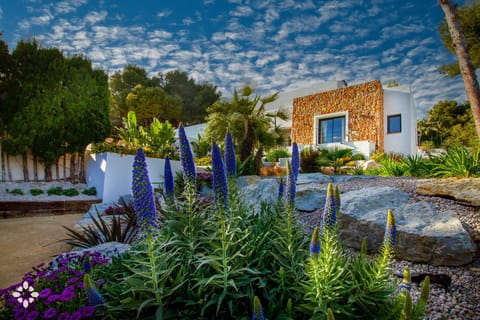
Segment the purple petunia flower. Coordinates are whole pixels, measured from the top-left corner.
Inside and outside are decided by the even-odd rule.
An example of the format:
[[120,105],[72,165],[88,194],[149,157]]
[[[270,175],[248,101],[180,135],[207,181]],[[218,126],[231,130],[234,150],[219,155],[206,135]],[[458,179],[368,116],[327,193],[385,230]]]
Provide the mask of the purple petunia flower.
[[50,319],[54,318],[57,314],[57,310],[54,308],[50,308],[48,309],[44,312],[43,317],[46,319]]
[[322,226],[331,228],[335,225],[336,221],[336,210],[337,206],[336,205],[334,191],[332,183],[329,183],[327,187],[327,193],[325,203],[324,211],[322,217]]
[[393,246],[395,245],[396,241],[396,230],[395,219],[393,213],[391,209],[388,209],[387,218],[387,222],[384,237],[384,243],[387,243]]
[[75,291],[73,290],[69,290],[65,289],[60,295],[58,300],[63,302],[67,302],[73,300],[75,296]]
[[317,227],[316,226],[313,232],[312,237],[310,244],[310,254],[312,258],[316,259],[320,253],[321,249],[320,238],[319,228]]
[[212,183],[214,194],[214,198],[216,203],[222,203],[227,208],[228,196],[228,189],[227,178],[225,172],[220,150],[219,146],[214,144],[212,147],[212,163],[213,179]]
[[80,320],[82,317],[82,315],[80,311],[78,310],[74,312],[70,315],[69,320]]
[[196,173],[195,164],[193,159],[193,155],[191,149],[190,144],[186,135],[184,127],[181,124],[178,129],[179,141],[180,147],[179,151],[180,155],[180,161],[183,173],[184,181],[191,184],[191,186],[196,186]]
[[87,318],[93,316],[95,310],[93,306],[81,306],[79,310],[82,315],[82,316]]
[[40,313],[38,311],[34,310],[27,313],[27,315],[25,317],[26,320],[34,320],[39,318]]
[[45,299],[47,298],[52,294],[52,290],[50,288],[46,288],[42,290],[39,294],[39,299]]
[[224,159],[225,163],[226,173],[228,177],[235,177],[237,174],[236,162],[235,151],[231,134],[227,131],[225,138],[225,142]]
[[165,158],[164,175],[164,183],[165,195],[169,198],[173,197],[174,195],[174,180],[172,171],[171,166],[170,159],[168,156]]
[[132,184],[132,189],[134,210],[137,216],[137,223],[144,232],[150,232],[153,228],[157,228],[156,210],[153,191],[148,174],[147,165],[143,151],[140,147],[136,154],[133,165]]
[[67,312],[63,312],[59,314],[57,320],[68,320],[70,318],[70,314]]
[[50,295],[45,302],[46,305],[47,303],[47,305],[56,301],[60,299],[60,296],[55,294],[54,295]]

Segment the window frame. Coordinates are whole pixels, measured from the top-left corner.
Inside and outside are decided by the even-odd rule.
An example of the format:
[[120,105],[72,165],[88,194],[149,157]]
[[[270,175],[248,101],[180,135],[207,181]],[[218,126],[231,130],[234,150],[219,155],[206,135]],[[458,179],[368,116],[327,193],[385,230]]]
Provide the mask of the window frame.
[[[337,112],[328,114],[318,115],[314,116],[314,144],[318,144],[339,143],[348,142],[348,117],[349,119],[348,111],[343,111],[345,112]],[[320,129],[321,125],[321,121],[333,119],[335,119],[336,118],[343,118],[344,123],[343,128],[344,129],[342,133],[342,141],[340,142],[326,142],[322,143],[320,139],[321,139]]]
[[[387,134],[392,134],[401,133],[402,131],[402,115],[400,114],[395,114],[393,115],[388,115],[387,118]],[[398,118],[399,122],[399,130],[397,131],[392,131],[391,120],[395,119]]]

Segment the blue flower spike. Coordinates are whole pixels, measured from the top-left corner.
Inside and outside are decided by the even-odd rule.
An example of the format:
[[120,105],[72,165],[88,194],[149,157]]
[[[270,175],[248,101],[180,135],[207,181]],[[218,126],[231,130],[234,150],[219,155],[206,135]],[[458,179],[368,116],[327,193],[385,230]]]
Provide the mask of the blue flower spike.
[[387,222],[384,237],[384,243],[388,243],[390,245],[394,246],[396,242],[396,228],[394,215],[391,209],[388,209],[387,218]]
[[225,138],[225,144],[224,157],[226,172],[227,176],[231,178],[232,177],[236,177],[237,173],[235,151],[231,134],[227,131]]
[[166,197],[171,199],[174,195],[174,182],[173,173],[171,167],[170,158],[167,156],[165,160],[164,171],[164,185],[165,195]]
[[259,298],[257,296],[254,297],[253,306],[253,311],[252,320],[265,320],[264,315],[263,309]]
[[291,159],[292,171],[294,175],[295,181],[297,181],[300,168],[300,159],[298,146],[296,142],[293,142],[292,147],[292,154]]
[[287,174],[285,188],[286,188],[285,193],[285,199],[288,204],[292,207],[294,206],[296,193],[296,181],[294,173],[292,169],[292,167],[289,161],[287,161]]
[[212,183],[214,194],[214,199],[216,203],[222,203],[225,208],[227,207],[228,199],[228,185],[223,163],[221,153],[219,146],[214,144],[212,147],[212,166],[213,178]]
[[184,181],[190,183],[194,187],[196,183],[196,173],[195,164],[193,159],[193,155],[191,149],[190,144],[186,135],[184,127],[181,124],[178,129],[179,140],[180,148],[179,152],[180,154],[180,161],[183,173]]
[[322,226],[329,228],[331,228],[335,226],[336,222],[336,212],[337,208],[336,204],[334,191],[332,183],[329,183],[327,187],[327,192],[324,210],[322,218]]
[[400,286],[400,290],[405,290],[409,292],[411,291],[412,284],[411,283],[411,276],[410,271],[408,267],[405,267],[404,270],[403,280]]
[[148,174],[147,165],[143,150],[140,147],[137,151],[133,164],[132,185],[133,202],[134,210],[137,216],[137,223],[143,232],[149,232],[158,227],[157,222],[156,209],[153,191]]
[[310,244],[310,255],[312,259],[317,259],[320,253],[321,249],[320,238],[320,234],[318,226],[317,228],[316,226],[313,232]]

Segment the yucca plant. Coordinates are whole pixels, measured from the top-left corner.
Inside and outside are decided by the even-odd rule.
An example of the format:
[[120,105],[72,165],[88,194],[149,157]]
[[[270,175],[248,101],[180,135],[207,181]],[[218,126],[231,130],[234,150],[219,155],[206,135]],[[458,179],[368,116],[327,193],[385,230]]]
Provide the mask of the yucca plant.
[[115,241],[116,242],[131,244],[136,238],[139,232],[137,224],[137,218],[135,212],[131,210],[131,205],[123,200],[120,203],[117,207],[117,212],[122,212],[122,215],[116,215],[109,219],[104,218],[97,210],[97,218],[91,214],[88,215],[94,224],[82,227],[80,232],[69,227],[63,226],[67,231],[68,238],[61,240],[66,243],[75,247],[82,248],[89,248],[103,243]]
[[447,153],[439,156],[432,159],[432,176],[444,178],[455,177],[461,178],[476,177],[480,176],[480,149],[470,151],[470,150],[463,146],[454,146],[449,149]]
[[387,157],[388,158],[386,158],[380,162],[381,167],[380,168],[380,175],[383,176],[393,176],[397,177],[402,176],[407,172],[407,168],[403,161],[401,161],[393,160]]

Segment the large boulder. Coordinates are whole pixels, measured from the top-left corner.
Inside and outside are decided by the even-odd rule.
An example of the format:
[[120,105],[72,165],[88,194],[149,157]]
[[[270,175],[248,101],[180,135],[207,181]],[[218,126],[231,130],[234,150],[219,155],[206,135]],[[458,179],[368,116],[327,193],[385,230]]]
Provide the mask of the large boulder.
[[342,233],[342,237],[348,246],[359,249],[364,238],[370,250],[377,250],[382,245],[386,221],[387,211],[390,207],[395,215],[397,230],[397,243],[395,249],[395,253],[398,258],[415,262],[426,263],[433,265],[445,265],[456,266],[471,263],[476,250],[475,245],[469,235],[452,211],[438,213],[434,206],[426,202],[408,203],[409,195],[399,189],[387,187],[371,187],[343,194],[341,198],[341,219],[340,229]]
[[416,190],[418,194],[432,196],[438,196],[452,198],[469,204],[475,206],[480,206],[480,178],[470,178],[468,179],[437,179],[428,181],[418,184]]
[[310,188],[299,188],[296,193],[295,207],[299,211],[312,212],[318,209],[322,209],[325,205],[326,193],[326,187],[322,188],[316,187]]
[[297,185],[315,183],[327,183],[332,182],[332,178],[330,176],[320,173],[306,173],[302,174],[299,174],[297,180]]
[[250,205],[256,210],[259,210],[263,202],[269,203],[273,203],[277,202],[278,198],[279,190],[279,179],[275,178],[261,178],[257,176],[242,176],[237,179],[237,185],[239,192],[240,197],[244,200],[245,204]]

